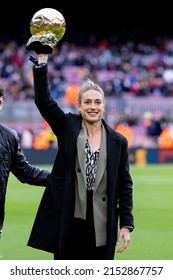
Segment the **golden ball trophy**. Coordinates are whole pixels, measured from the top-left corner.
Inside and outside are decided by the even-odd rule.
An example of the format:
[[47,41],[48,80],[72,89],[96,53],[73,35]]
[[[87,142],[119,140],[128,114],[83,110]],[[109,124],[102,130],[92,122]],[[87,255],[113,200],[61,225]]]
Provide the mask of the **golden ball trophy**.
[[58,11],[54,9],[50,8],[43,8],[35,13],[32,18],[30,22],[30,31],[32,36],[31,37],[28,41],[26,45],[26,50],[30,51],[34,51],[39,54],[43,53],[44,54],[48,54],[52,53],[53,49],[58,43],[64,35],[64,34],[66,30],[66,22],[64,16]]

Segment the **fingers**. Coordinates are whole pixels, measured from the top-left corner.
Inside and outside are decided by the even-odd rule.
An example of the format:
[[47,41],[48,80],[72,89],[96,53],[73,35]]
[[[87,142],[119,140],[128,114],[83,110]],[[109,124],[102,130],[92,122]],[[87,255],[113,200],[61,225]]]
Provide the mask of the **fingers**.
[[122,247],[120,247],[117,251],[117,253],[121,253],[127,248],[130,241],[130,236],[129,232],[120,232],[120,235],[119,233],[117,241],[117,245],[118,247],[123,239],[123,243],[124,243]]
[[[125,236],[123,236],[124,242],[123,246],[117,250],[117,253],[121,253],[127,248],[128,244],[130,241],[131,240],[127,240],[126,241]],[[120,243],[117,243],[118,246]]]

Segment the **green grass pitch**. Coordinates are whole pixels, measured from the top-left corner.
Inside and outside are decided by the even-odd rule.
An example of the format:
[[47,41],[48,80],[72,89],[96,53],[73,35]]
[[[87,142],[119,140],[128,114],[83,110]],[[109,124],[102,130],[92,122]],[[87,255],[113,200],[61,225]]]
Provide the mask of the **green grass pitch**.
[[[134,208],[133,212],[135,220],[135,229],[131,235],[131,240],[129,245],[124,253],[115,255],[115,259],[120,260],[173,260],[173,167],[172,163],[167,165],[155,165],[139,166],[131,165],[130,167],[134,185]],[[11,174],[8,183],[6,199],[6,213],[2,238],[0,242],[0,254],[2,260],[52,260],[53,258],[52,254],[31,248],[26,245],[35,216],[44,188],[26,185],[21,183]],[[49,169],[49,165],[43,167]]]

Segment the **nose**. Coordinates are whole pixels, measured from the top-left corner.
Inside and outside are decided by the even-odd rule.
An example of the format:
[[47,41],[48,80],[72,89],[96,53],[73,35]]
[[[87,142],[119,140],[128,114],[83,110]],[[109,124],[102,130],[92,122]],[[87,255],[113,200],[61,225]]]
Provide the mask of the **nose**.
[[96,105],[94,101],[92,102],[91,103],[91,108],[94,109],[96,108]]

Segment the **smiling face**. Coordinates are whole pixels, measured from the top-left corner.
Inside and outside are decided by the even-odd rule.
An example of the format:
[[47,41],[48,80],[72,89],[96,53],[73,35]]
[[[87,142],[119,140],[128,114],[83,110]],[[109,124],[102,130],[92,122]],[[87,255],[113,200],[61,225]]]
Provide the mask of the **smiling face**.
[[84,120],[87,122],[92,124],[100,121],[103,115],[104,109],[104,101],[102,93],[97,90],[93,89],[89,89],[81,95],[81,99],[79,104],[79,101],[77,104],[78,110],[81,114]]

